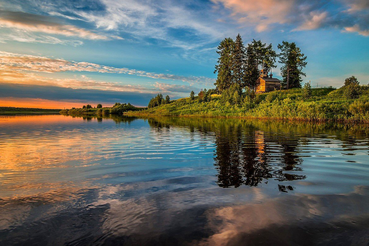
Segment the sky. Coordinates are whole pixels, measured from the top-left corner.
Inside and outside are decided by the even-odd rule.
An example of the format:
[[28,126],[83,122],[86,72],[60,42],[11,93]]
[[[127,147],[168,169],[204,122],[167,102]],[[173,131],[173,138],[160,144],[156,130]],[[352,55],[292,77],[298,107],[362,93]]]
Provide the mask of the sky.
[[[343,85],[344,79],[353,75],[364,85],[369,84],[369,0],[334,0],[330,1],[304,0],[188,0],[61,0],[0,0],[0,106],[55,108],[79,107],[85,104],[110,106],[116,102],[131,103],[137,106],[146,106],[151,98],[159,93],[175,98],[188,96],[192,90],[197,93],[204,88],[214,88],[215,79],[214,68],[218,57],[216,50],[220,41],[228,37],[235,38],[237,34],[241,35],[245,44],[255,39],[270,44],[278,52],[277,45],[283,41],[295,42],[307,57],[306,76],[303,83],[310,82],[313,87],[333,86],[338,87]],[[280,78],[280,64],[273,71],[274,76]]]

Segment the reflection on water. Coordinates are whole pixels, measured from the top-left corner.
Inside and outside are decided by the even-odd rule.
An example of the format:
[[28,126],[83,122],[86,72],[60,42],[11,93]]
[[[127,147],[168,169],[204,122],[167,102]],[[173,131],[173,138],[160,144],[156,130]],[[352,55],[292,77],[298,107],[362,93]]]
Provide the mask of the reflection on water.
[[232,245],[316,245],[367,245],[369,241],[369,174],[369,127],[361,125],[348,126],[344,125],[257,121],[229,119],[166,118],[147,120],[121,117],[107,118],[75,118],[63,116],[18,116],[16,117],[0,117],[0,245]]

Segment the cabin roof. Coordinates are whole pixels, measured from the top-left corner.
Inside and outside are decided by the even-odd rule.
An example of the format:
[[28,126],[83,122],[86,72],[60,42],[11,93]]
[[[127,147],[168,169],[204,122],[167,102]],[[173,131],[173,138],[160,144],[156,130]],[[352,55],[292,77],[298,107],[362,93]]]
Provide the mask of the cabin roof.
[[262,78],[264,81],[269,82],[280,82],[280,80],[276,78]]

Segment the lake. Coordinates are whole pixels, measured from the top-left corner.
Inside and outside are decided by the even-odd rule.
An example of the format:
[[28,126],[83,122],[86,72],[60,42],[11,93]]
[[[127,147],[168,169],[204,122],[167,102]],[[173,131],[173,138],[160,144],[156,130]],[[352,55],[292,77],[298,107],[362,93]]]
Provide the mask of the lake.
[[125,118],[75,118],[59,115],[29,116],[0,117],[0,245],[352,245],[369,245],[369,125],[359,125],[319,124],[229,119],[173,118],[143,119]]

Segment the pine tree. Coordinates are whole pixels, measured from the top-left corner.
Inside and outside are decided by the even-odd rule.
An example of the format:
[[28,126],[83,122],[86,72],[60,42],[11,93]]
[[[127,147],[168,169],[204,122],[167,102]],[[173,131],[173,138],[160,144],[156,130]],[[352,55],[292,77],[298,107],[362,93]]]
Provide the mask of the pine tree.
[[218,53],[220,57],[218,59],[217,66],[216,64],[214,73],[218,73],[217,78],[215,85],[217,89],[217,91],[221,93],[224,90],[230,87],[233,82],[234,84],[234,78],[232,69],[233,61],[233,54],[235,46],[234,41],[230,38],[226,38],[219,44],[217,52]]
[[249,44],[247,48],[246,57],[247,57],[245,66],[244,77],[244,84],[242,87],[248,86],[251,90],[255,90],[257,86],[257,80],[259,76],[258,64],[255,51],[252,44]]
[[190,95],[190,99],[193,100],[195,99],[195,95],[194,91],[191,91]]
[[245,48],[241,37],[239,33],[236,38],[234,46],[233,59],[232,69],[233,71],[234,80],[239,86],[244,87],[244,82],[245,76],[244,78],[245,59],[246,61]]
[[265,73],[268,73],[271,69],[272,68],[277,66],[275,64],[277,55],[276,53],[273,49],[271,44],[267,45],[266,43],[262,43],[261,40],[255,41],[257,40],[253,40],[251,44],[252,49],[253,48],[255,56],[257,67],[263,69]]
[[307,76],[301,71],[307,64],[306,60],[307,58],[296,45],[294,42],[291,43],[284,41],[280,45],[279,43],[278,47],[281,51],[279,58],[279,62],[283,64],[281,68],[281,72],[283,79],[283,83],[287,89],[294,88],[301,88],[301,84],[302,80],[301,76]]

